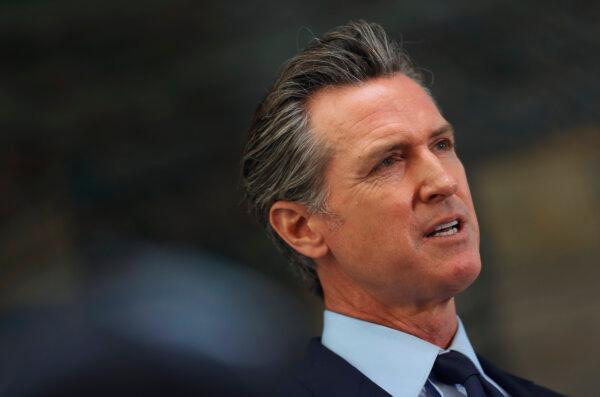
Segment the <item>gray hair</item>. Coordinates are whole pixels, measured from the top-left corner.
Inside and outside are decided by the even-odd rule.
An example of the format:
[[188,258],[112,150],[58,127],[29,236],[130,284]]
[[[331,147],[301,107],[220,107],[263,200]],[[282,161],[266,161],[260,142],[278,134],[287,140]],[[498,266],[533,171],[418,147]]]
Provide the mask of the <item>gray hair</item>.
[[307,99],[319,90],[329,86],[356,85],[373,78],[399,73],[411,78],[422,85],[422,78],[398,43],[389,39],[381,25],[358,20],[336,28],[327,33],[320,39],[314,39],[299,53],[285,63],[278,78],[255,112],[242,160],[242,181],[249,210],[265,228],[270,238],[314,291],[322,297],[322,290],[313,260],[305,257],[286,244],[273,229],[269,221],[269,210],[275,201],[284,200],[302,203],[312,213],[326,213],[327,190],[324,185],[324,172],[333,151],[323,139],[311,132],[307,107]]

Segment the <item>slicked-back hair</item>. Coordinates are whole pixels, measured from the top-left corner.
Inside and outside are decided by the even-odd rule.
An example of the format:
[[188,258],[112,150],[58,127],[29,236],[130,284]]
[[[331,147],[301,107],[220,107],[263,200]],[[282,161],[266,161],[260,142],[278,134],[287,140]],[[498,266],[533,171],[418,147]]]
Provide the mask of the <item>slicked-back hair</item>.
[[323,291],[312,259],[305,257],[286,244],[273,229],[269,221],[269,212],[273,203],[279,200],[293,201],[304,205],[312,213],[326,213],[327,190],[324,182],[324,172],[332,152],[324,138],[312,133],[307,108],[307,100],[319,90],[331,86],[358,85],[373,78],[398,74],[406,75],[422,85],[422,78],[398,43],[389,39],[381,25],[358,20],[336,28],[327,33],[320,39],[314,39],[301,51],[284,64],[276,81],[256,110],[250,129],[242,161],[242,180],[248,209],[266,229],[268,235],[313,291],[322,297]]

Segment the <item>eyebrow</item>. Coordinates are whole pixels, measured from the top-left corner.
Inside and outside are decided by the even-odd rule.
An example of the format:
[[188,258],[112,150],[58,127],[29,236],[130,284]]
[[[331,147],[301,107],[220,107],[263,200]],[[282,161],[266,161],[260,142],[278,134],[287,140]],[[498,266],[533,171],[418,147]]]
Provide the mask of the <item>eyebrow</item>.
[[[387,145],[382,145],[372,150],[372,151],[365,155],[365,161],[371,161],[377,158],[386,153],[405,149],[409,144],[405,142],[397,142]],[[437,137],[441,135],[448,134],[454,135],[454,127],[448,123],[432,131],[429,135],[428,139],[432,139]]]
[[433,131],[430,135],[430,139],[447,133],[454,135],[454,129],[452,125],[448,123]]

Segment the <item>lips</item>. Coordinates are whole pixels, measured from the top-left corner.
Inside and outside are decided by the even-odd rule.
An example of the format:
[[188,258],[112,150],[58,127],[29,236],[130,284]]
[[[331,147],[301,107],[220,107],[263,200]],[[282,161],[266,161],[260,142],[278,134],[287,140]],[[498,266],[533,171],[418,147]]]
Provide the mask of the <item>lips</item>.
[[429,228],[427,233],[425,233],[425,237],[444,237],[453,235],[458,233],[462,228],[464,221],[459,217],[455,217],[453,218],[447,218],[444,220],[436,222],[433,227]]

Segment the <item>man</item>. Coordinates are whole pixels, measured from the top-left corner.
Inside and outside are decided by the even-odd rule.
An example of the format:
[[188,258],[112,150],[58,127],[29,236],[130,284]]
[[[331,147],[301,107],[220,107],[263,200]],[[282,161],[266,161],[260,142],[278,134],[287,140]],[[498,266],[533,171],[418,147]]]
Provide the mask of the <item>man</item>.
[[277,245],[324,299],[325,307],[323,338],[311,341],[304,366],[294,383],[282,394],[325,396],[557,396],[553,392],[500,371],[476,355],[456,314],[454,297],[470,285],[480,273],[479,229],[465,173],[454,147],[454,134],[407,57],[379,26],[361,21],[339,27],[313,43],[289,61],[255,115],[242,162],[247,203]]

